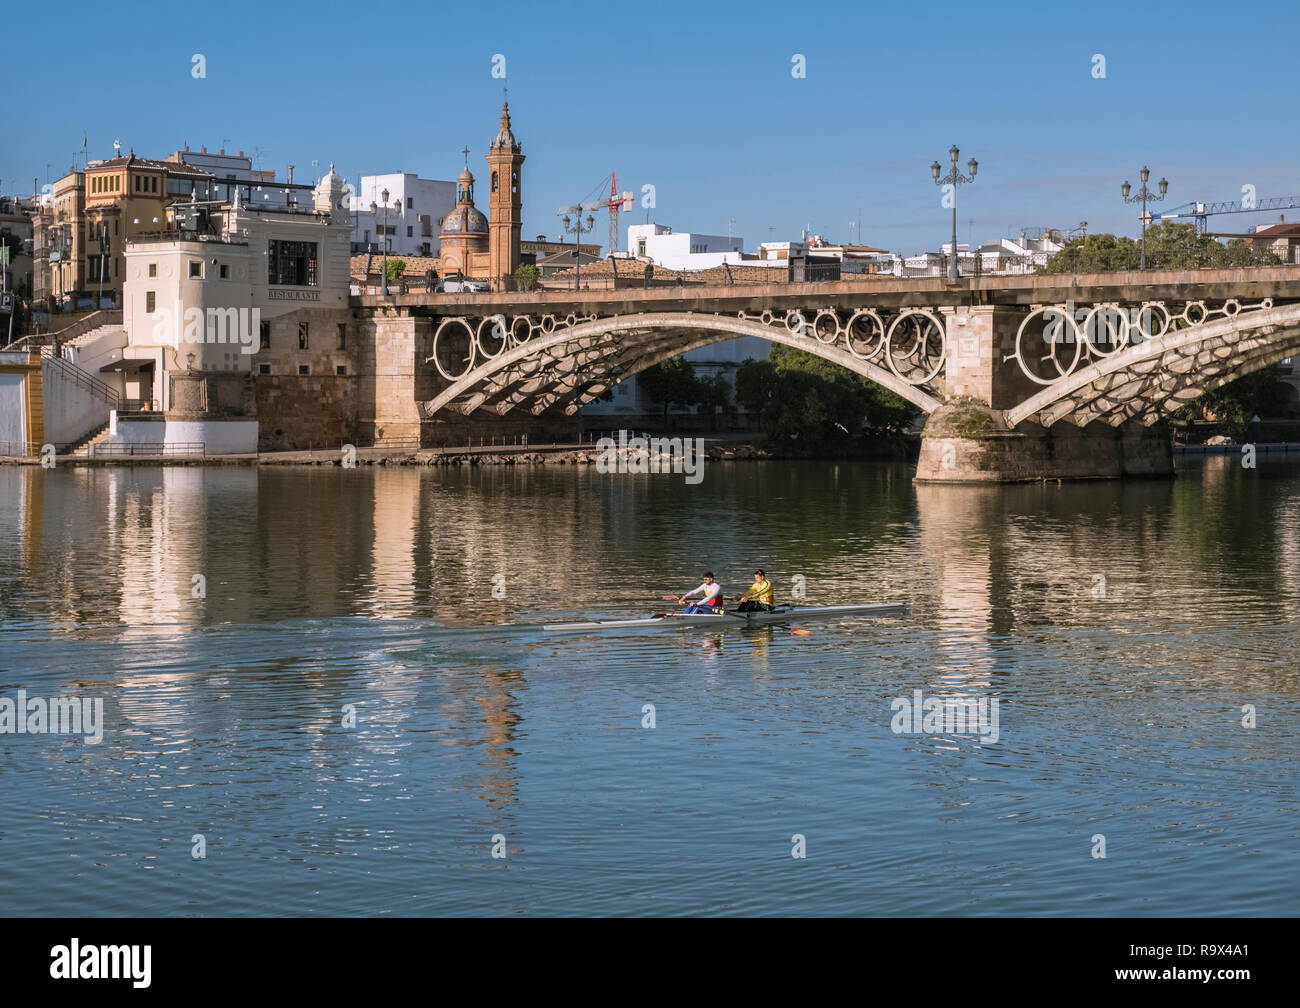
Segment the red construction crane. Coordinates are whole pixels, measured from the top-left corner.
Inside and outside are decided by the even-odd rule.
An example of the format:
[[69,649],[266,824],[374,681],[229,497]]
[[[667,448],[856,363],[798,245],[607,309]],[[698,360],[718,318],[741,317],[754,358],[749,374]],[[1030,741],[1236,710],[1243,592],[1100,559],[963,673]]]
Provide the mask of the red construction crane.
[[620,194],[617,188],[615,173],[611,172],[611,178],[610,197],[597,202],[596,207],[608,207],[610,216],[609,231],[609,252],[618,251],[619,234],[618,219],[618,214],[621,209],[634,201],[633,192],[625,191]]

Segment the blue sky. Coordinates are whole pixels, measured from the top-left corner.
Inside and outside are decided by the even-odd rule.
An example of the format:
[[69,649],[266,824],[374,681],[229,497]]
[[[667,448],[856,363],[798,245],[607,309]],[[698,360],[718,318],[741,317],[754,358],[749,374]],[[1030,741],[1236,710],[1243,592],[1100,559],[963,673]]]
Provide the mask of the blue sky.
[[[310,181],[332,161],[344,176],[399,170],[450,180],[461,169],[466,144],[476,176],[498,124],[502,82],[491,75],[494,54],[505,55],[514,129],[524,148],[525,235],[557,234],[556,208],[590,196],[613,168],[623,190],[654,184],[657,208],[622,215],[622,226],[649,218],[682,230],[726,234],[730,217],[749,250],[760,240],[792,238],[806,226],[835,240],[849,240],[861,212],[861,241],[907,254],[938,247],[952,226],[927,167],[953,144],[980,161],[978,180],[958,193],[959,241],[982,240],[1038,225],[1136,234],[1136,209],[1121,203],[1118,186],[1146,164],[1171,182],[1163,210],[1190,200],[1236,200],[1247,183],[1262,197],[1300,194],[1294,50],[1300,15],[1293,4],[1004,4],[724,3],[409,4],[253,3],[146,5],[126,2],[124,8],[74,2],[57,8],[63,27],[50,24],[51,9],[18,4],[7,12],[7,27],[33,44],[7,50],[9,82],[25,79],[0,140],[0,186],[22,192],[66,171],[87,132],[91,158],[112,156],[114,138],[141,156],[162,157],[184,144],[263,152],[256,165]],[[1274,214],[1212,217],[1219,231],[1275,220]],[[206,79],[190,76],[194,53],[206,56]],[[806,57],[806,78],[791,76],[795,53]],[[1094,53],[1106,57],[1106,77],[1093,77]]]

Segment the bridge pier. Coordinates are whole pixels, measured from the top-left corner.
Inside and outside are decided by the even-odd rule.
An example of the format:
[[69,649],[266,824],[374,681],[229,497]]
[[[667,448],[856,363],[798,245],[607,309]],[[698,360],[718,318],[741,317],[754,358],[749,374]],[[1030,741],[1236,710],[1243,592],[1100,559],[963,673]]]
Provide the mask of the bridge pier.
[[1133,419],[1116,428],[1098,421],[1082,428],[1064,421],[1046,428],[1027,420],[1013,429],[1006,425],[1004,414],[968,398],[947,404],[930,416],[925,427],[915,480],[920,483],[997,483],[1131,477],[1171,477],[1173,473],[1172,445],[1167,425],[1162,421],[1148,427]]
[[924,431],[915,481],[923,483],[977,483],[1129,477],[1168,477],[1173,475],[1172,443],[1164,421],[1148,427],[1133,419],[1115,427],[1098,421],[1081,428],[1064,420],[1046,428],[1029,420],[1011,428],[1005,413],[1040,391],[1042,386],[1028,378],[1014,357],[1018,330],[1031,309],[1024,306],[998,306],[942,308],[948,333],[944,382],[948,402],[929,416]]

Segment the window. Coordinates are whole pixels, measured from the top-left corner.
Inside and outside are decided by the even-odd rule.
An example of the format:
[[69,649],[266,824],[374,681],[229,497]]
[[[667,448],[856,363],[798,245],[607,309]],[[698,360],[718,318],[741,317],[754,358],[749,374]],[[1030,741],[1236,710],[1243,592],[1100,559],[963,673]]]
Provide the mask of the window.
[[317,286],[317,242],[270,240],[268,252],[268,284],[276,285]]
[[189,264],[188,276],[191,278],[202,278],[202,261],[190,261]]
[[259,366],[259,374],[270,374],[270,364],[266,363],[260,363]]
[[345,323],[337,323],[338,343],[338,349],[342,350],[346,349],[346,341],[347,327]]
[[148,278],[157,278],[157,263],[148,263]]
[[305,321],[301,321],[298,325],[298,343],[300,351],[308,349],[309,323]]
[[491,192],[495,193],[499,191],[498,175],[497,171],[494,170],[491,175]]
[[409,197],[406,200],[406,206],[409,210],[413,208],[413,198]]
[[158,181],[156,176],[151,179],[151,193],[157,193],[158,189],[157,184]]
[[342,365],[336,365],[336,375],[341,376],[346,376],[346,366]]
[[151,314],[155,312],[156,308],[156,292],[152,291],[148,291],[146,294],[146,313]]
[[413,226],[407,226],[407,237],[409,238],[413,237]]
[[638,239],[638,256],[646,256],[646,239]]
[[229,264],[220,264],[219,269],[219,275],[221,279],[229,279]]
[[270,350],[271,323],[263,320],[260,324],[260,329],[259,350]]
[[298,374],[304,376],[310,374],[309,365],[299,365],[298,370]]

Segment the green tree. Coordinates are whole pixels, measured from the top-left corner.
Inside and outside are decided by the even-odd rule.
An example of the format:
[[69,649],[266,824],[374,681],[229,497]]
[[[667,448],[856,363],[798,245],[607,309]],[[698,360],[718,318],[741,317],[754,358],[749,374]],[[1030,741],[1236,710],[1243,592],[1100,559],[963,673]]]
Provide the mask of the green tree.
[[1289,387],[1278,379],[1273,368],[1268,368],[1244,376],[1204,394],[1194,401],[1176,410],[1170,418],[1178,422],[1190,422],[1204,418],[1208,413],[1220,422],[1235,439],[1240,440],[1249,435],[1254,417],[1273,418],[1290,414],[1294,411]]
[[388,286],[392,287],[396,285],[404,274],[406,267],[406,261],[399,259],[389,259],[386,264]]
[[668,421],[668,412],[670,405],[689,406],[701,401],[701,387],[692,367],[684,358],[674,357],[648,368],[638,374],[638,384],[652,403],[663,404],[665,428]]
[[899,396],[842,367],[811,353],[777,345],[766,360],[746,360],[737,373],[736,400],[759,418],[760,425],[771,441],[784,447],[813,452],[848,449],[869,435],[903,430],[909,425],[916,410]]
[[539,272],[537,266],[531,263],[520,263],[514,273],[520,291],[528,292],[536,288],[538,282]]
[[[1195,224],[1172,221],[1162,221],[1147,228],[1146,236],[1146,259],[1149,268],[1164,269],[1226,268],[1231,267],[1277,265],[1281,261],[1272,252],[1250,249],[1241,238],[1224,244],[1211,237],[1198,233]],[[1141,261],[1141,242],[1130,237],[1103,233],[1076,238],[1051,257],[1038,272],[1043,274],[1098,273],[1139,269]]]

